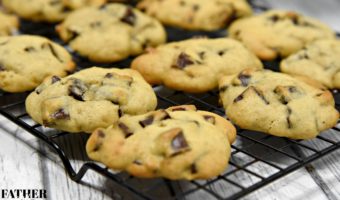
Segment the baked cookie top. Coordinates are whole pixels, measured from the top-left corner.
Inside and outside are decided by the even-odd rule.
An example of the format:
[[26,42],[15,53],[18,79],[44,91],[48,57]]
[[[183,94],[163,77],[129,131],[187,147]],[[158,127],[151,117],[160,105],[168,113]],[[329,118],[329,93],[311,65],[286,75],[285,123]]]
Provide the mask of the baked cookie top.
[[45,38],[38,36],[23,35],[19,36],[10,36],[0,37],[0,89],[9,92],[20,92],[32,90],[42,82],[46,77],[54,75],[62,77],[66,76],[70,72],[74,70],[75,64],[73,63],[71,55],[61,46]]
[[317,20],[291,11],[275,10],[271,10],[255,16],[238,20],[231,25],[229,29],[229,33],[230,37],[240,40],[261,59],[266,60],[271,60],[282,57],[283,58],[288,56],[291,54],[296,52],[301,49],[307,44],[318,39],[329,38],[335,38],[335,33],[328,26]]
[[33,120],[46,126],[70,132],[85,132],[89,133],[100,127],[107,127],[118,120],[119,117],[126,114],[132,115],[144,113],[155,109],[157,104],[157,100],[154,92],[150,85],[146,83],[142,77],[137,71],[129,69],[108,69],[93,67],[73,74],[61,79],[55,75],[49,78],[34,91],[30,94],[26,100],[26,110]]
[[17,29],[18,29],[19,25],[19,21],[17,17],[13,15],[10,15],[5,13],[0,10],[0,36],[5,36],[12,35],[13,32]]
[[188,92],[203,92],[211,90],[217,87],[219,78],[225,75],[237,73],[246,68],[250,68],[261,69],[262,67],[260,60],[236,40],[224,38],[218,39],[191,39],[183,41],[166,44],[155,49],[149,49],[148,53],[138,57],[132,62],[131,67],[139,71],[150,84],[163,84],[171,88]]
[[252,14],[252,10],[248,3],[244,0],[164,0],[160,1],[156,0],[143,0],[136,6],[140,9],[144,11],[149,15],[159,19],[162,23],[173,26],[191,30],[198,30],[213,31],[225,27],[228,23],[237,18],[244,17]]
[[238,74],[230,76],[223,77],[220,82],[220,96],[228,117],[236,124],[242,128],[263,132],[282,137],[286,137],[296,139],[309,139],[315,137],[322,131],[330,128],[334,126],[339,118],[339,113],[334,107],[334,100],[332,95],[329,91],[316,88],[290,76],[285,74],[272,72],[268,70],[263,71],[245,70]]
[[110,168],[117,170],[125,170],[134,176],[147,178],[158,177],[163,177],[174,180],[181,179],[205,179],[213,177],[223,172],[227,165],[230,155],[230,142],[226,134],[235,135],[236,133],[235,128],[225,119],[215,114],[203,111],[196,111],[194,106],[178,106],[164,110],[159,110],[136,116],[124,116],[116,123],[106,129],[101,128],[94,131],[87,143],[86,149],[90,158],[103,163]]
[[113,3],[100,7],[90,7],[78,10],[69,15],[64,22],[57,26],[57,30],[61,38],[71,46],[71,48],[81,55],[89,58],[90,60],[98,62],[112,62],[124,59],[131,55],[136,55],[142,53],[147,46],[156,46],[165,42],[166,40],[166,34],[164,29],[158,21],[150,17],[131,7],[121,4]]
[[298,52],[281,61],[280,68],[282,72],[294,75],[302,75],[318,81],[327,87],[332,89],[335,88],[340,89],[340,40],[325,39],[314,42]]
[[15,13],[19,16],[25,19],[36,21],[57,22],[61,21],[69,14],[74,10],[87,6],[99,6],[105,3],[107,0],[28,0],[2,0],[2,4],[6,9]]

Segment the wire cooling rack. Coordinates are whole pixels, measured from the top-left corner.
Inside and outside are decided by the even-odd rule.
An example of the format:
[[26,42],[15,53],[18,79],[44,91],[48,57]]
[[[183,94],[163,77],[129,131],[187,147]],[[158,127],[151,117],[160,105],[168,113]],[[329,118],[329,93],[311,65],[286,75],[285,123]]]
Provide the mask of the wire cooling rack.
[[[88,171],[92,170],[112,180],[123,188],[128,190],[137,199],[194,199],[198,197],[206,199],[233,199],[241,197],[299,168],[339,148],[340,144],[340,123],[331,129],[326,131],[312,140],[294,140],[276,137],[253,131],[239,129],[236,141],[232,146],[231,158],[227,170],[217,177],[209,180],[181,181],[171,181],[164,179],[139,179],[124,173],[113,172],[100,164],[84,160],[79,170],[72,165],[72,161],[58,141],[62,138],[67,138],[70,133],[47,129],[32,121],[26,112],[24,102],[28,93],[13,94],[0,92],[0,113],[7,118],[40,139],[58,155],[64,165],[66,171],[73,181],[80,182]],[[160,86],[153,87],[157,95],[159,108],[164,108],[175,105],[186,104],[194,104],[198,109],[210,111],[224,116],[224,109],[218,105],[218,91],[213,91],[202,94],[190,94],[176,91]],[[54,31],[52,24],[38,24],[22,21],[21,33],[43,35],[61,44]],[[168,27],[169,41],[185,39],[197,35],[206,35],[210,37],[219,37],[225,35],[223,31],[211,33],[201,32],[188,32]],[[118,63],[105,65],[93,63],[74,54],[74,58],[78,65],[79,70],[94,65],[105,67],[110,66],[128,67],[132,58]],[[264,63],[266,68],[278,71],[278,61]],[[267,10],[266,6],[253,1],[252,5],[256,11]],[[336,91],[332,91],[336,101],[336,107],[340,111],[340,94]],[[79,147],[79,151],[84,151],[85,147]],[[75,136],[82,137],[80,133]]]

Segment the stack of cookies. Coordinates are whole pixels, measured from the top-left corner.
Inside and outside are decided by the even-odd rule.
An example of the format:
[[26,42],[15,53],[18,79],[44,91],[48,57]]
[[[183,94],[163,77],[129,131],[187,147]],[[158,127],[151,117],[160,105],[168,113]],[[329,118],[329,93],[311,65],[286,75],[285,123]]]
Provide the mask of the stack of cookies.
[[[228,165],[232,144],[236,137],[234,124],[244,129],[259,131],[276,136],[297,139],[308,139],[316,137],[319,133],[336,125],[339,117],[332,94],[328,89],[340,89],[340,44],[331,28],[319,21],[292,11],[273,10],[254,15],[250,5],[244,0],[140,0],[134,7],[127,1],[85,0],[30,0],[3,0],[0,17],[0,89],[10,93],[32,91],[26,100],[26,110],[33,120],[45,126],[68,132],[91,134],[86,146],[86,150],[90,158],[103,163],[112,169],[126,171],[134,176],[147,178],[162,177],[174,180],[207,179],[221,174]],[[193,105],[181,105],[157,110],[157,98],[152,86],[158,85],[189,93],[204,93],[218,90],[221,103],[227,116],[221,116],[211,112],[199,110]],[[35,35],[20,34],[19,18],[55,27],[55,31],[61,40],[50,39]],[[168,41],[168,27],[192,33],[203,33],[207,34],[226,29],[228,33],[225,37],[213,38],[201,37],[189,38],[179,41]],[[80,70],[73,58],[76,54],[98,66]],[[274,72],[264,68],[263,61],[278,61],[281,72]],[[103,67],[126,59],[132,60],[129,70],[118,67]]]

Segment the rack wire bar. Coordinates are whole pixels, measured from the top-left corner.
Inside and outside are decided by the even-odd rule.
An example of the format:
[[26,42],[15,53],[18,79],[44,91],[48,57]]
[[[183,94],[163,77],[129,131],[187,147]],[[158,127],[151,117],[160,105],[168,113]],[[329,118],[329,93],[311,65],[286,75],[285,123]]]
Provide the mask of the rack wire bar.
[[[72,180],[81,183],[83,178],[89,170],[93,171],[113,181],[122,187],[134,194],[141,199],[159,199],[159,196],[153,193],[155,187],[161,186],[166,188],[168,192],[167,199],[183,199],[197,192],[204,192],[217,199],[235,199],[246,195],[306,165],[311,162],[340,148],[340,120],[337,126],[331,129],[311,140],[295,140],[277,137],[253,131],[244,130],[237,127],[238,134],[235,142],[232,146],[232,150],[229,168],[223,173],[217,177],[206,181],[172,181],[161,178],[157,184],[143,184],[143,189],[131,183],[135,180],[143,180],[132,176],[123,179],[124,173],[120,173],[114,172],[106,168],[95,162],[84,161],[78,171],[71,163],[72,159],[66,155],[65,150],[56,140],[67,137],[70,133],[65,132],[47,133],[40,124],[33,123],[27,123],[30,119],[25,110],[25,99],[28,93],[16,94],[11,94],[0,91],[0,114],[24,129],[34,136],[40,139],[52,150],[56,153],[62,162],[67,173]],[[224,109],[218,105],[218,91],[213,91],[202,94],[190,94],[172,90],[162,86],[154,87],[159,103],[159,108],[183,104],[195,104],[198,108],[216,113],[224,117]],[[21,33],[43,35],[63,45],[61,41],[57,37],[51,25],[22,21]],[[220,33],[194,32],[189,33],[171,28],[167,28],[170,40],[180,40],[185,39],[194,35],[206,35],[212,37],[220,36]],[[99,65],[91,62],[74,54],[73,56],[79,67],[79,70],[94,65],[105,67],[111,66],[109,64],[103,65]],[[226,184],[236,189],[226,195],[221,195],[213,186],[218,183]],[[269,8],[260,1],[252,0],[250,2],[255,10],[261,12]],[[264,62],[265,67],[278,72],[278,61],[272,62]],[[129,67],[132,57],[126,60],[113,65],[115,66]],[[337,110],[339,109],[340,101],[340,95],[338,91],[332,91],[335,98]],[[248,182],[243,182],[243,178],[249,180]],[[182,35],[176,33],[186,33]]]

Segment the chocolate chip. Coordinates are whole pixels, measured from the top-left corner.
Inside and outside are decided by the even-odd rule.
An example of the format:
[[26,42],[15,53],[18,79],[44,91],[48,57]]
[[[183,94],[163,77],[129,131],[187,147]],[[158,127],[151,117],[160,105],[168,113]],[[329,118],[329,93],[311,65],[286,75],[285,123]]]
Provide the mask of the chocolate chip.
[[182,131],[181,131],[172,139],[171,143],[171,147],[173,150],[174,151],[171,156],[174,156],[179,154],[180,153],[190,150],[190,147],[189,147],[184,135]]
[[222,50],[218,52],[218,54],[219,56],[223,56],[225,54],[225,50]]
[[139,124],[144,128],[147,126],[152,124],[154,120],[154,116],[152,115],[148,116],[146,119],[139,121]]
[[105,133],[103,131],[99,130],[97,132],[98,137],[103,138],[105,138]]
[[230,86],[227,85],[225,85],[219,88],[219,92],[225,92],[228,88]]
[[280,18],[278,15],[274,15],[268,18],[273,22],[277,22]]
[[119,118],[123,116],[124,113],[123,112],[120,108],[118,110],[118,114]]
[[241,82],[242,86],[244,86],[245,87],[249,85],[250,80],[251,76],[246,74],[240,73],[238,76],[238,77]]
[[123,132],[125,136],[125,138],[127,138],[131,136],[133,134],[125,124],[120,122],[118,125],[118,126]]
[[195,163],[193,163],[190,167],[190,171],[192,174],[196,174],[198,172],[197,167]]
[[235,98],[233,102],[236,103],[242,100],[243,98],[243,93],[240,94],[240,95]]
[[58,110],[51,115],[52,118],[55,119],[64,119],[68,120],[70,119],[70,115],[68,113],[64,112],[66,111],[62,108]]
[[48,3],[52,6],[58,5],[62,2],[59,0],[53,0]]
[[198,54],[201,60],[204,60],[205,56],[205,52],[203,51],[201,52],[198,53]]
[[67,12],[71,12],[72,10],[70,7],[66,6],[65,6],[62,8],[62,12],[67,13]]
[[171,116],[167,113],[169,112],[164,111],[163,114],[164,112],[164,116],[161,117],[160,120],[164,120],[171,119]]
[[76,99],[76,100],[83,101],[83,96],[87,89],[87,87],[82,81],[78,79],[74,79],[72,84],[70,85],[68,89],[69,95]]
[[128,24],[132,26],[135,24],[136,20],[136,15],[134,13],[132,8],[130,7],[129,6],[126,10],[126,11],[124,15],[121,19],[121,21]]
[[206,115],[203,116],[206,121],[212,124],[215,124],[216,121],[214,116]]
[[198,11],[200,8],[200,6],[196,4],[194,4],[192,8],[194,12],[195,11]]
[[52,85],[53,84],[61,80],[60,77],[56,76],[52,76],[51,81]]
[[0,67],[0,71],[5,71],[6,70],[1,64]]
[[265,103],[265,104],[269,105],[270,103],[265,97],[262,92],[256,89],[256,88],[252,86],[249,88],[252,88],[255,92]]
[[55,58],[61,62],[63,62],[63,61],[59,56],[57,52],[51,43],[43,43],[42,46],[43,49],[47,49],[45,48],[49,49],[49,50]]
[[0,46],[2,46],[8,43],[8,39],[7,41],[2,42],[1,41]]
[[294,93],[298,92],[297,88],[294,86],[288,86],[288,90],[290,93]]
[[134,160],[133,163],[137,165],[142,165],[142,162],[139,160]]
[[287,111],[288,115],[286,119],[287,120],[287,124],[289,129],[292,128],[292,124],[290,118],[291,113],[292,115],[292,111],[290,107],[287,107]]
[[183,1],[178,2],[180,3],[180,6],[185,6],[187,4],[185,3],[187,2]]
[[70,37],[68,40],[68,42],[72,42],[71,41],[76,39],[80,34],[80,33],[74,30],[72,30],[68,28],[67,31],[71,36]]
[[103,142],[102,139],[105,138],[105,134],[102,130],[98,130],[96,133],[98,137],[98,141],[97,139],[94,149],[93,147],[93,151],[98,151],[102,145]]
[[103,77],[106,78],[112,78],[113,76],[113,74],[112,73],[108,73]]
[[172,112],[177,111],[186,111],[186,108],[182,107],[177,107],[170,110],[174,111]]
[[91,22],[90,25],[91,28],[96,28],[101,26],[101,22],[99,21],[94,21],[96,22]]
[[177,62],[176,60],[176,65],[175,67],[182,69],[186,67],[188,65],[194,64],[194,63],[186,53],[182,52],[178,57]]
[[27,47],[26,48],[25,46],[24,51],[29,52],[37,51],[36,50],[34,47],[30,46]]

